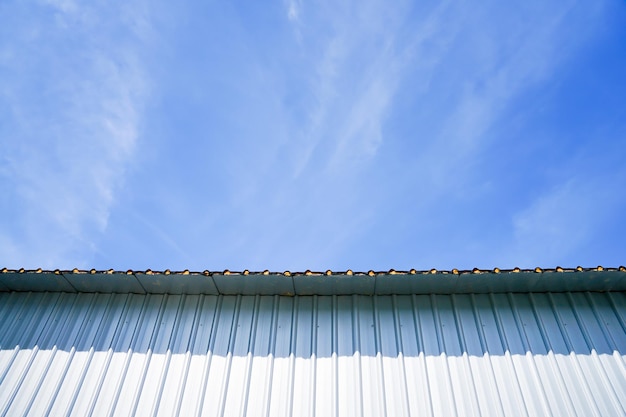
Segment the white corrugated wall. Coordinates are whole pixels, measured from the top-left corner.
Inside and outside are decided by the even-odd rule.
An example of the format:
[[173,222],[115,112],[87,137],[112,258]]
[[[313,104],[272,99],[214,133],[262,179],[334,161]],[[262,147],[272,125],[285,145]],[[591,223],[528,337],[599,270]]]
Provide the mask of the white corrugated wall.
[[0,293],[0,416],[42,415],[155,416],[377,416],[430,415],[611,416],[626,415],[626,298],[624,293],[572,293],[419,295],[411,296],[228,296],[37,293]]

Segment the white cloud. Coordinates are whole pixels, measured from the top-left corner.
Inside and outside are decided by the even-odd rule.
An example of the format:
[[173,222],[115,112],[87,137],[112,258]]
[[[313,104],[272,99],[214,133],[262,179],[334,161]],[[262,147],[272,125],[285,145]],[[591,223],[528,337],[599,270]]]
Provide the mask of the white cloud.
[[579,248],[589,243],[594,236],[599,236],[613,216],[623,209],[624,202],[621,200],[618,192],[626,181],[626,176],[623,171],[609,176],[597,176],[589,178],[578,176],[569,179],[543,194],[538,195],[529,206],[518,212],[513,216],[514,236],[513,245],[509,249],[510,262],[516,262],[522,265],[542,265],[552,262],[562,262],[573,253],[579,253]]
[[78,8],[75,1],[71,0],[44,0],[42,3],[52,6],[58,10],[65,14],[75,14]]
[[[396,34],[391,28],[396,24],[402,25],[407,4],[401,3],[390,9],[385,2],[373,1],[360,4],[354,9],[350,7],[337,9],[327,4],[317,6],[323,13],[302,22],[302,48],[311,48],[304,52],[316,62],[311,71],[310,83],[308,87],[316,102],[309,110],[309,115],[305,123],[299,126],[296,136],[304,139],[295,149],[299,163],[295,173],[296,178],[306,167],[310,159],[320,152],[325,153],[328,170],[333,171],[336,164],[344,164],[349,160],[366,161],[374,157],[382,140],[382,124],[407,62],[404,42],[396,42]],[[299,10],[299,5],[290,2],[290,10]]]
[[[384,2],[370,1],[349,7],[331,7],[322,2],[318,7],[324,20],[303,20],[308,31],[303,33],[303,45],[324,51],[316,59],[315,75],[310,86],[318,105],[310,109],[309,122],[299,126],[297,137],[305,138],[303,144],[297,146],[297,161],[303,161],[296,170],[296,177],[305,169],[312,157],[319,157],[320,152],[330,156],[328,166],[332,172],[335,165],[344,165],[349,161],[367,162],[376,156],[378,149],[384,142],[384,125],[395,104],[395,97],[409,78],[415,85],[415,98],[423,101],[416,110],[416,117],[427,115],[429,108],[439,111],[424,121],[435,128],[416,132],[424,143],[424,158],[429,159],[445,156],[448,161],[459,161],[472,155],[485,143],[485,133],[505,110],[510,102],[529,87],[550,76],[570,51],[568,24],[572,23],[564,18],[571,12],[572,5],[546,7],[545,15],[525,10],[530,20],[526,25],[509,24],[513,13],[489,5],[490,13],[479,13],[464,7],[444,3],[421,14],[410,16],[411,8],[406,2],[391,8]],[[501,23],[497,21],[503,13],[507,14]],[[315,43],[308,38],[315,36]]]
[[[450,191],[476,192],[474,158],[487,149],[491,131],[517,97],[552,76],[586,35],[578,33],[579,23],[594,14],[595,7],[560,3],[519,5],[438,3],[435,7],[424,3],[369,1],[307,3],[285,0],[281,9],[272,9],[285,26],[270,28],[254,23],[256,16],[216,4],[205,10],[215,21],[204,22],[204,15],[166,17],[159,21],[167,35],[156,57],[164,59],[160,82],[167,83],[171,77],[189,78],[164,87],[179,88],[173,95],[177,113],[193,113],[170,123],[190,120],[184,156],[193,158],[199,149],[218,158],[180,189],[153,188],[164,197],[146,201],[167,205],[172,192],[186,202],[190,193],[221,195],[217,203],[199,194],[192,197],[213,216],[205,228],[172,214],[167,226],[156,217],[139,224],[182,258],[203,259],[207,244],[217,256],[244,262],[243,255],[263,263],[270,259],[330,259],[356,243],[355,236],[370,236],[367,227],[414,232]],[[50,1],[44,14],[16,13],[15,25],[0,31],[0,65],[8,69],[0,84],[0,132],[8,140],[0,141],[0,181],[18,208],[13,219],[0,224],[0,244],[6,248],[0,261],[33,260],[40,266],[62,267],[86,264],[107,224],[127,174],[142,145],[142,119],[149,88],[141,55],[154,37],[147,3],[87,5],[69,0]],[[547,200],[517,217],[516,224],[520,241],[525,241],[552,205]],[[167,231],[194,229],[201,238],[187,246]],[[389,201],[400,195],[411,196],[411,208],[389,211]],[[217,232],[227,236],[217,244],[207,242],[206,236]],[[197,121],[203,111],[218,127]],[[39,237],[41,232],[59,237],[53,241]],[[168,118],[169,103],[162,104],[163,118]],[[398,212],[404,220],[384,217]],[[126,212],[139,213],[133,206]]]
[[[317,259],[318,264],[333,257],[331,253],[316,248],[332,246],[333,253],[346,253],[349,245],[362,246],[355,236],[364,236],[363,228],[385,229],[378,224],[387,224],[389,229],[435,229],[439,227],[414,224],[430,221],[427,214],[440,204],[450,204],[450,192],[472,192],[480,188],[472,181],[480,169],[473,162],[490,144],[489,132],[500,120],[517,98],[543,81],[550,79],[586,35],[572,41],[571,25],[597,12],[575,8],[572,4],[550,4],[537,11],[532,4],[515,10],[497,3],[475,6],[443,3],[432,8],[401,2],[391,7],[380,1],[336,3],[322,1],[314,4],[305,15],[298,12],[298,3],[287,3],[288,17],[297,18],[298,51],[288,57],[296,60],[304,56],[303,78],[308,84],[289,87],[305,91],[307,116],[289,125],[285,148],[276,147],[275,166],[289,164],[288,174],[268,184],[265,177],[252,178],[255,185],[240,206],[255,206],[254,211],[244,213],[245,231],[232,253],[239,254],[258,244],[256,259]],[[414,155],[401,155],[403,166],[386,166],[396,175],[381,178],[386,184],[376,184],[377,179],[363,173],[394,161],[378,159],[384,146],[394,141],[416,151]],[[393,137],[386,124],[389,116],[398,116],[398,97],[414,100],[402,116],[416,128],[403,138]],[[409,224],[396,227],[397,219],[387,218],[389,197],[408,196],[416,203],[401,214]],[[272,121],[278,123],[290,118],[290,108]],[[269,195],[276,204],[264,206],[257,202]],[[294,231],[300,231],[298,245],[289,241]],[[388,193],[379,198],[370,194],[373,189]]]
[[287,14],[288,19],[291,21],[297,21],[299,20],[300,8],[300,2],[295,0],[289,0],[287,4],[288,9]]
[[[145,74],[136,55],[140,40],[132,36],[119,40],[115,25],[118,11],[94,6],[83,6],[67,1],[51,3],[57,19],[46,21],[45,10],[37,10],[41,14],[16,24],[20,26],[2,46],[10,58],[1,62],[10,75],[1,83],[2,100],[11,111],[7,129],[0,131],[5,136],[3,150],[7,165],[1,174],[16,207],[15,217],[4,222],[0,235],[4,242],[19,242],[12,247],[22,256],[2,254],[2,262],[11,266],[71,267],[87,265],[95,247],[98,235],[106,229],[110,210],[116,202],[116,193],[122,185],[129,165],[135,155],[141,128],[141,111],[148,92]],[[15,262],[28,262],[28,265],[16,265]]]

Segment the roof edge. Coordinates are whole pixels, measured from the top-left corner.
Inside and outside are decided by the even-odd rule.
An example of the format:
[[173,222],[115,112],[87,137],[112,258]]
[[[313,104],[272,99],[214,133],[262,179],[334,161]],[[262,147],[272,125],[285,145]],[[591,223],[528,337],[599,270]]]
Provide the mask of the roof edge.
[[615,267],[606,267],[602,266],[592,267],[565,267],[557,266],[553,268],[522,268],[516,267],[509,269],[501,269],[497,267],[490,269],[475,268],[471,269],[464,269],[438,270],[434,268],[425,270],[394,270],[396,269],[360,272],[355,272],[350,269],[343,271],[334,271],[330,270],[320,271],[307,270],[303,272],[279,271],[271,271],[267,270],[251,272],[247,269],[240,271],[223,270],[217,271],[191,271],[187,269],[176,271],[166,269],[162,271],[145,270],[120,270],[108,269],[104,270],[90,269],[80,269],[76,268],[64,270],[57,269],[51,270],[18,268],[20,269],[1,268],[0,273],[44,273],[65,274],[69,273],[80,274],[128,274],[141,273],[145,274],[186,275],[192,274],[215,275],[284,275],[288,276],[307,275],[374,275],[387,274],[391,275],[402,274],[461,274],[533,272],[537,273],[548,272],[578,272],[601,271],[619,271],[626,272],[626,265]]
[[329,270],[323,271],[285,272],[256,271],[213,271],[193,272],[188,270],[178,271],[147,271],[83,270],[6,269],[0,270],[0,291],[29,291],[125,293],[244,295],[307,295],[444,294],[467,293],[595,291],[626,291],[626,266],[585,268],[579,266],[575,268],[498,269],[484,270],[476,268],[469,270],[431,270],[381,271],[354,272],[350,270],[337,272]]

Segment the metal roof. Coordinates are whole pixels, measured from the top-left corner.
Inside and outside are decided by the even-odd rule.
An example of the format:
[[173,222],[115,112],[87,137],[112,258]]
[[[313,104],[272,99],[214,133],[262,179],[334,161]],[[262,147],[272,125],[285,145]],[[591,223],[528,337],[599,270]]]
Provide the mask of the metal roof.
[[251,296],[45,292],[0,292],[0,415],[109,416],[145,415],[158,416],[397,416],[420,415],[453,416],[545,415],[611,416],[626,415],[626,296],[624,292],[591,292],[349,296]]
[[599,266],[595,268],[578,268],[529,269],[457,270],[446,271],[428,270],[354,272],[350,270],[343,272],[330,271],[322,272],[272,272],[268,271],[256,272],[206,271],[202,272],[178,271],[123,271],[71,270],[65,271],[23,270],[12,270],[5,268],[0,271],[0,291],[37,291],[100,292],[152,294],[262,295],[314,295],[435,294],[472,293],[589,291],[626,291],[626,267],[608,268]]

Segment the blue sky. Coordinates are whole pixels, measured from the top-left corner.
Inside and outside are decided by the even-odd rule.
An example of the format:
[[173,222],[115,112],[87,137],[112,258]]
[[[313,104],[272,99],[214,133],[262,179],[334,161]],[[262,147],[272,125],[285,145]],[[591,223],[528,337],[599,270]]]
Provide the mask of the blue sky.
[[181,1],[80,2],[71,0],[28,2],[9,0],[0,4],[0,267],[190,270],[352,270],[487,268],[624,265],[626,256],[626,3],[617,0],[500,2],[318,1],[293,0],[260,2]]

